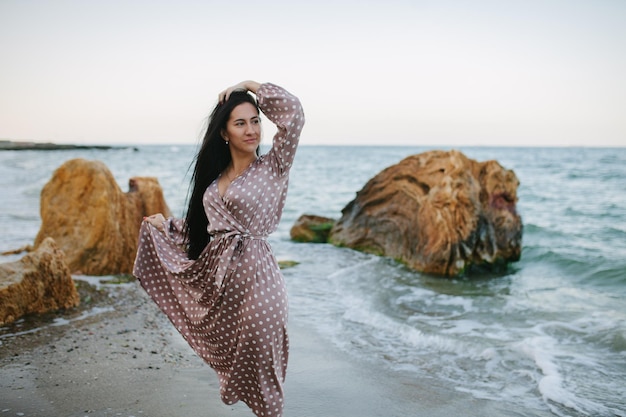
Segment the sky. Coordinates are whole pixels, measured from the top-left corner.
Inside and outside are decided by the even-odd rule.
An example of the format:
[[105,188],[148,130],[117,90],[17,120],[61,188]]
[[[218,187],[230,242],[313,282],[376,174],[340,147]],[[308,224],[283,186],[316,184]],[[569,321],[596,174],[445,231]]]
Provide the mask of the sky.
[[[626,146],[626,1],[622,0],[476,0],[298,1],[86,0],[0,0],[0,139],[81,144],[197,144],[220,91],[245,79],[279,84],[301,99],[307,119],[301,143],[314,145],[505,146]],[[273,133],[271,123],[264,121],[265,142]]]

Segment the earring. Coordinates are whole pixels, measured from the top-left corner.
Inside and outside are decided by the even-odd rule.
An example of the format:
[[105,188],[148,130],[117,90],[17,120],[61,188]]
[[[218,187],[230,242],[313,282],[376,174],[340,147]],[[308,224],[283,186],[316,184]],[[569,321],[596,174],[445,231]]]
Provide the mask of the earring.
[[229,144],[229,141],[227,140],[226,139],[225,143],[228,147]]

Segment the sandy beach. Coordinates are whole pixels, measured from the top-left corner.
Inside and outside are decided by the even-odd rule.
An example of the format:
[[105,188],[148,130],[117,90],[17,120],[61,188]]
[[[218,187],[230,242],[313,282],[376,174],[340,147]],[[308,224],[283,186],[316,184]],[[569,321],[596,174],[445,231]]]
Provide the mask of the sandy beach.
[[[83,304],[78,310],[34,319],[3,329],[0,348],[0,416],[65,417],[92,416],[148,416],[152,417],[191,416],[230,417],[253,416],[245,404],[225,405],[220,400],[217,379],[213,371],[194,354],[136,282],[96,290],[91,286],[78,280]],[[511,410],[503,403],[475,399],[469,395],[438,384],[436,378],[419,380],[352,358],[294,320],[290,322],[291,353],[287,379],[285,416],[341,416],[345,417],[390,416],[448,416],[461,414],[467,416],[549,416],[536,410]]]

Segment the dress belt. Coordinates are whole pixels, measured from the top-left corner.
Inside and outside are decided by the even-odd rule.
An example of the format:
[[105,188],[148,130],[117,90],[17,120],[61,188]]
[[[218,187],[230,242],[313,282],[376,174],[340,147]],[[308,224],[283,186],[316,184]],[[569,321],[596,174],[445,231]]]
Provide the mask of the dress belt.
[[243,253],[244,246],[243,242],[246,240],[254,240],[267,241],[267,236],[263,235],[254,235],[247,233],[242,233],[238,231],[231,231],[227,232],[222,232],[211,235],[213,238],[220,239],[229,237],[236,241],[234,244],[230,243],[224,253],[220,261],[221,266],[219,271],[221,271],[216,278],[215,284],[221,286],[225,278],[232,275],[235,271],[237,267],[237,260]]
[[237,237],[240,239],[267,240],[268,236],[266,235],[255,235],[248,233],[242,233],[238,231],[231,231],[229,232],[220,232],[210,235],[212,237],[217,239],[221,238],[232,237]]

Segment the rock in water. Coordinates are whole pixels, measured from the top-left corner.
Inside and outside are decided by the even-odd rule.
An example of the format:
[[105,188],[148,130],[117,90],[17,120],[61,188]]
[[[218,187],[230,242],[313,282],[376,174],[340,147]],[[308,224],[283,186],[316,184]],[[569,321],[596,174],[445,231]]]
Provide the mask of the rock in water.
[[496,161],[476,162],[458,151],[431,151],[408,157],[397,164],[387,168],[371,179],[357,195],[342,211],[342,216],[332,229],[329,241],[334,244],[393,258],[418,271],[445,276],[457,276],[477,266],[501,266],[509,262],[519,260],[521,254],[522,222],[516,210],[518,179],[513,171],[505,169]]
[[41,193],[41,210],[42,225],[35,241],[35,248],[47,237],[52,237],[64,252],[71,272],[92,275],[103,275],[125,273],[131,273],[137,246],[138,233],[143,217],[160,212],[167,217],[171,215],[157,179],[150,177],[137,177],[129,179],[130,189],[128,193],[122,192],[106,165],[99,161],[89,161],[82,159],[74,159],[66,162],[54,172],[53,177],[44,187]]
[[36,251],[28,254],[18,261],[0,264],[0,326],[9,323],[26,314],[33,313],[41,313],[74,307],[79,304],[79,296],[73,281],[63,253],[51,238],[47,238],[39,246]]
[[300,216],[290,230],[290,236],[292,240],[299,242],[326,243],[330,232],[335,222],[335,219],[313,215],[305,214]]

